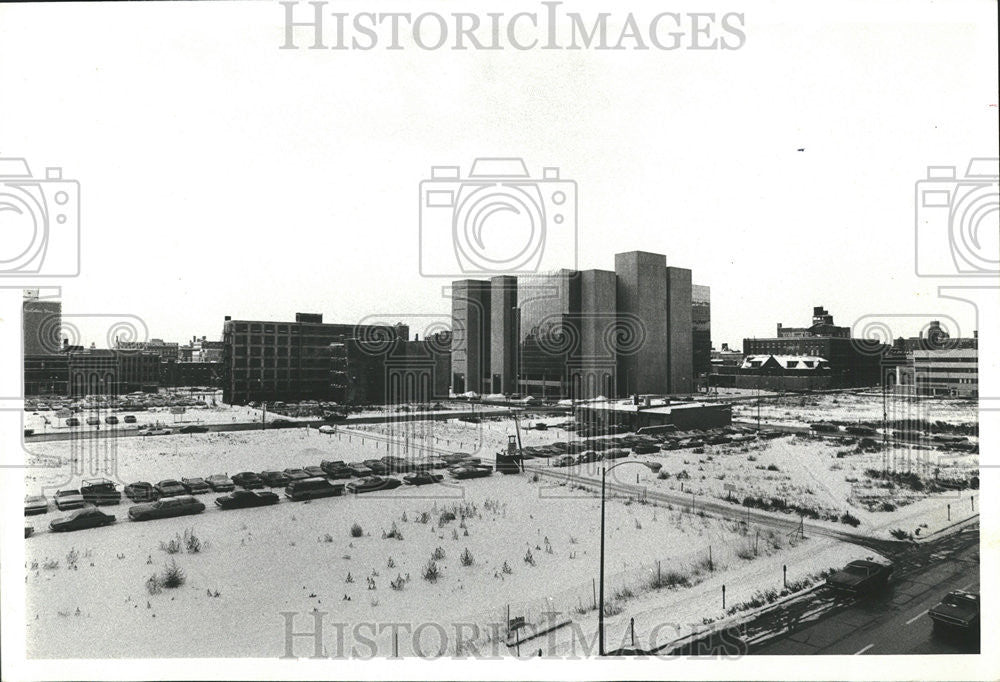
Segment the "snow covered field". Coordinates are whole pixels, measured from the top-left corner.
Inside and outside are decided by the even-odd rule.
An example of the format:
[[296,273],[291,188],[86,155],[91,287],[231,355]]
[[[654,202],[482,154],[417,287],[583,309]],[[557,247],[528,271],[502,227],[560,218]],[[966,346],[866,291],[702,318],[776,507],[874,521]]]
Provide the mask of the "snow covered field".
[[[881,394],[875,393],[859,394],[828,394],[765,399],[760,402],[760,417],[763,422],[794,426],[807,426],[811,423],[822,421],[857,422],[881,422],[883,415],[883,402]],[[978,406],[975,401],[932,398],[918,398],[888,394],[886,409],[888,420],[922,419],[931,422],[939,421],[954,425],[978,423]],[[756,420],[758,408],[755,401],[736,402],[733,407],[733,419]]]

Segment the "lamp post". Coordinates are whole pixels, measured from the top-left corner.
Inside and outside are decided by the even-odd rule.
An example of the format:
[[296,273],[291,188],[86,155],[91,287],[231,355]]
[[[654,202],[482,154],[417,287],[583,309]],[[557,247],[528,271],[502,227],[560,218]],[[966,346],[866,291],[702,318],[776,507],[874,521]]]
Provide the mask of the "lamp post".
[[600,563],[599,584],[599,656],[605,656],[604,617],[604,585],[605,563],[605,506],[606,477],[608,472],[619,466],[630,464],[640,464],[647,467],[652,471],[656,471],[662,466],[657,463],[644,462],[637,460],[625,460],[606,468],[602,466],[601,505]]

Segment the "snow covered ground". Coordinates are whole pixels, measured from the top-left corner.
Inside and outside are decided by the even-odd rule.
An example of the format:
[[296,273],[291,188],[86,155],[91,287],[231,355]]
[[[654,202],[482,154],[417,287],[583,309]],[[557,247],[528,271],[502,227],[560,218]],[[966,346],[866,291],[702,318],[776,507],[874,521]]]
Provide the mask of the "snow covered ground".
[[[773,398],[760,401],[760,414],[762,422],[794,426],[807,426],[811,423],[822,421],[859,422],[881,422],[883,415],[883,402],[881,394],[875,393],[860,394],[827,394]],[[890,394],[887,398],[886,411],[889,420],[920,419],[932,422],[939,421],[954,425],[978,423],[978,406],[975,401],[932,398],[917,398]],[[754,420],[758,417],[756,401],[744,401],[733,404],[733,419]]]

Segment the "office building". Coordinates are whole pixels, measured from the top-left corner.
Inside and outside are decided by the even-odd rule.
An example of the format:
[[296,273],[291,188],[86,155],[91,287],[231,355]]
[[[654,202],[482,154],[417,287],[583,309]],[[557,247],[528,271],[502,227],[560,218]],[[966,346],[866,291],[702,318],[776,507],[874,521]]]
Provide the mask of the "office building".
[[698,385],[704,385],[707,374],[711,371],[712,357],[711,324],[711,306],[710,287],[693,284],[692,289],[692,337],[693,371]]
[[41,297],[37,289],[24,289],[23,294],[22,310],[23,352],[25,357],[34,356],[54,355],[61,352],[62,340],[62,306],[61,301]]
[[912,354],[914,386],[918,394],[924,395],[974,398],[978,396],[978,348],[956,348],[945,350],[914,350]]
[[331,344],[342,343],[350,339],[356,340],[358,352],[378,356],[398,340],[406,340],[410,331],[406,325],[364,325],[323,323],[322,314],[297,313],[294,322],[237,320],[226,317],[223,329],[223,401],[232,404],[266,401],[336,400],[337,389],[331,379],[335,357]]
[[454,282],[452,288],[452,391],[458,395],[467,392],[488,393],[491,386],[491,339],[490,335],[492,294],[491,282],[467,279]]

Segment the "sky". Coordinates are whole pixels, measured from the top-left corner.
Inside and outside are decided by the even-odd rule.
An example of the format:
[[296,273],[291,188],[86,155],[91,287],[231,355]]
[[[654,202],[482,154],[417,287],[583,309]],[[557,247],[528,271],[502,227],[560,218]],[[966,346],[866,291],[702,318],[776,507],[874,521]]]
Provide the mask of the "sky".
[[[326,321],[404,320],[415,333],[448,317],[447,279],[420,274],[420,187],[433,166],[458,165],[464,175],[476,157],[522,157],[533,178],[550,166],[577,185],[575,240],[563,231],[546,258],[563,267],[613,269],[615,252],[637,250],[666,253],[668,264],[692,269],[694,283],[711,286],[713,342],[739,345],[744,337],[774,335],[775,324],[806,326],[814,305],[824,305],[842,326],[883,318],[894,336],[912,336],[932,318],[952,320],[957,334],[969,336],[977,324],[973,307],[937,297],[942,279],[915,275],[915,249],[947,249],[941,235],[915,243],[915,185],[932,165],[957,165],[961,175],[969,158],[998,155],[995,2],[936,3],[844,3],[835,16],[799,3],[668,5],[672,11],[744,12],[745,43],[739,50],[499,50],[282,50],[284,11],[277,3],[158,3],[0,7],[0,157],[25,157],[36,177],[52,165],[80,183],[80,275],[44,281],[60,288],[65,316],[76,316],[82,343],[104,345],[108,328],[125,315],[141,317],[145,335],[183,342],[196,335],[220,338],[223,317],[290,320],[297,311],[323,313]],[[338,11],[451,11],[453,2],[333,2]],[[651,13],[650,4],[565,2],[578,12]],[[538,3],[462,3],[483,13],[539,8]]]

